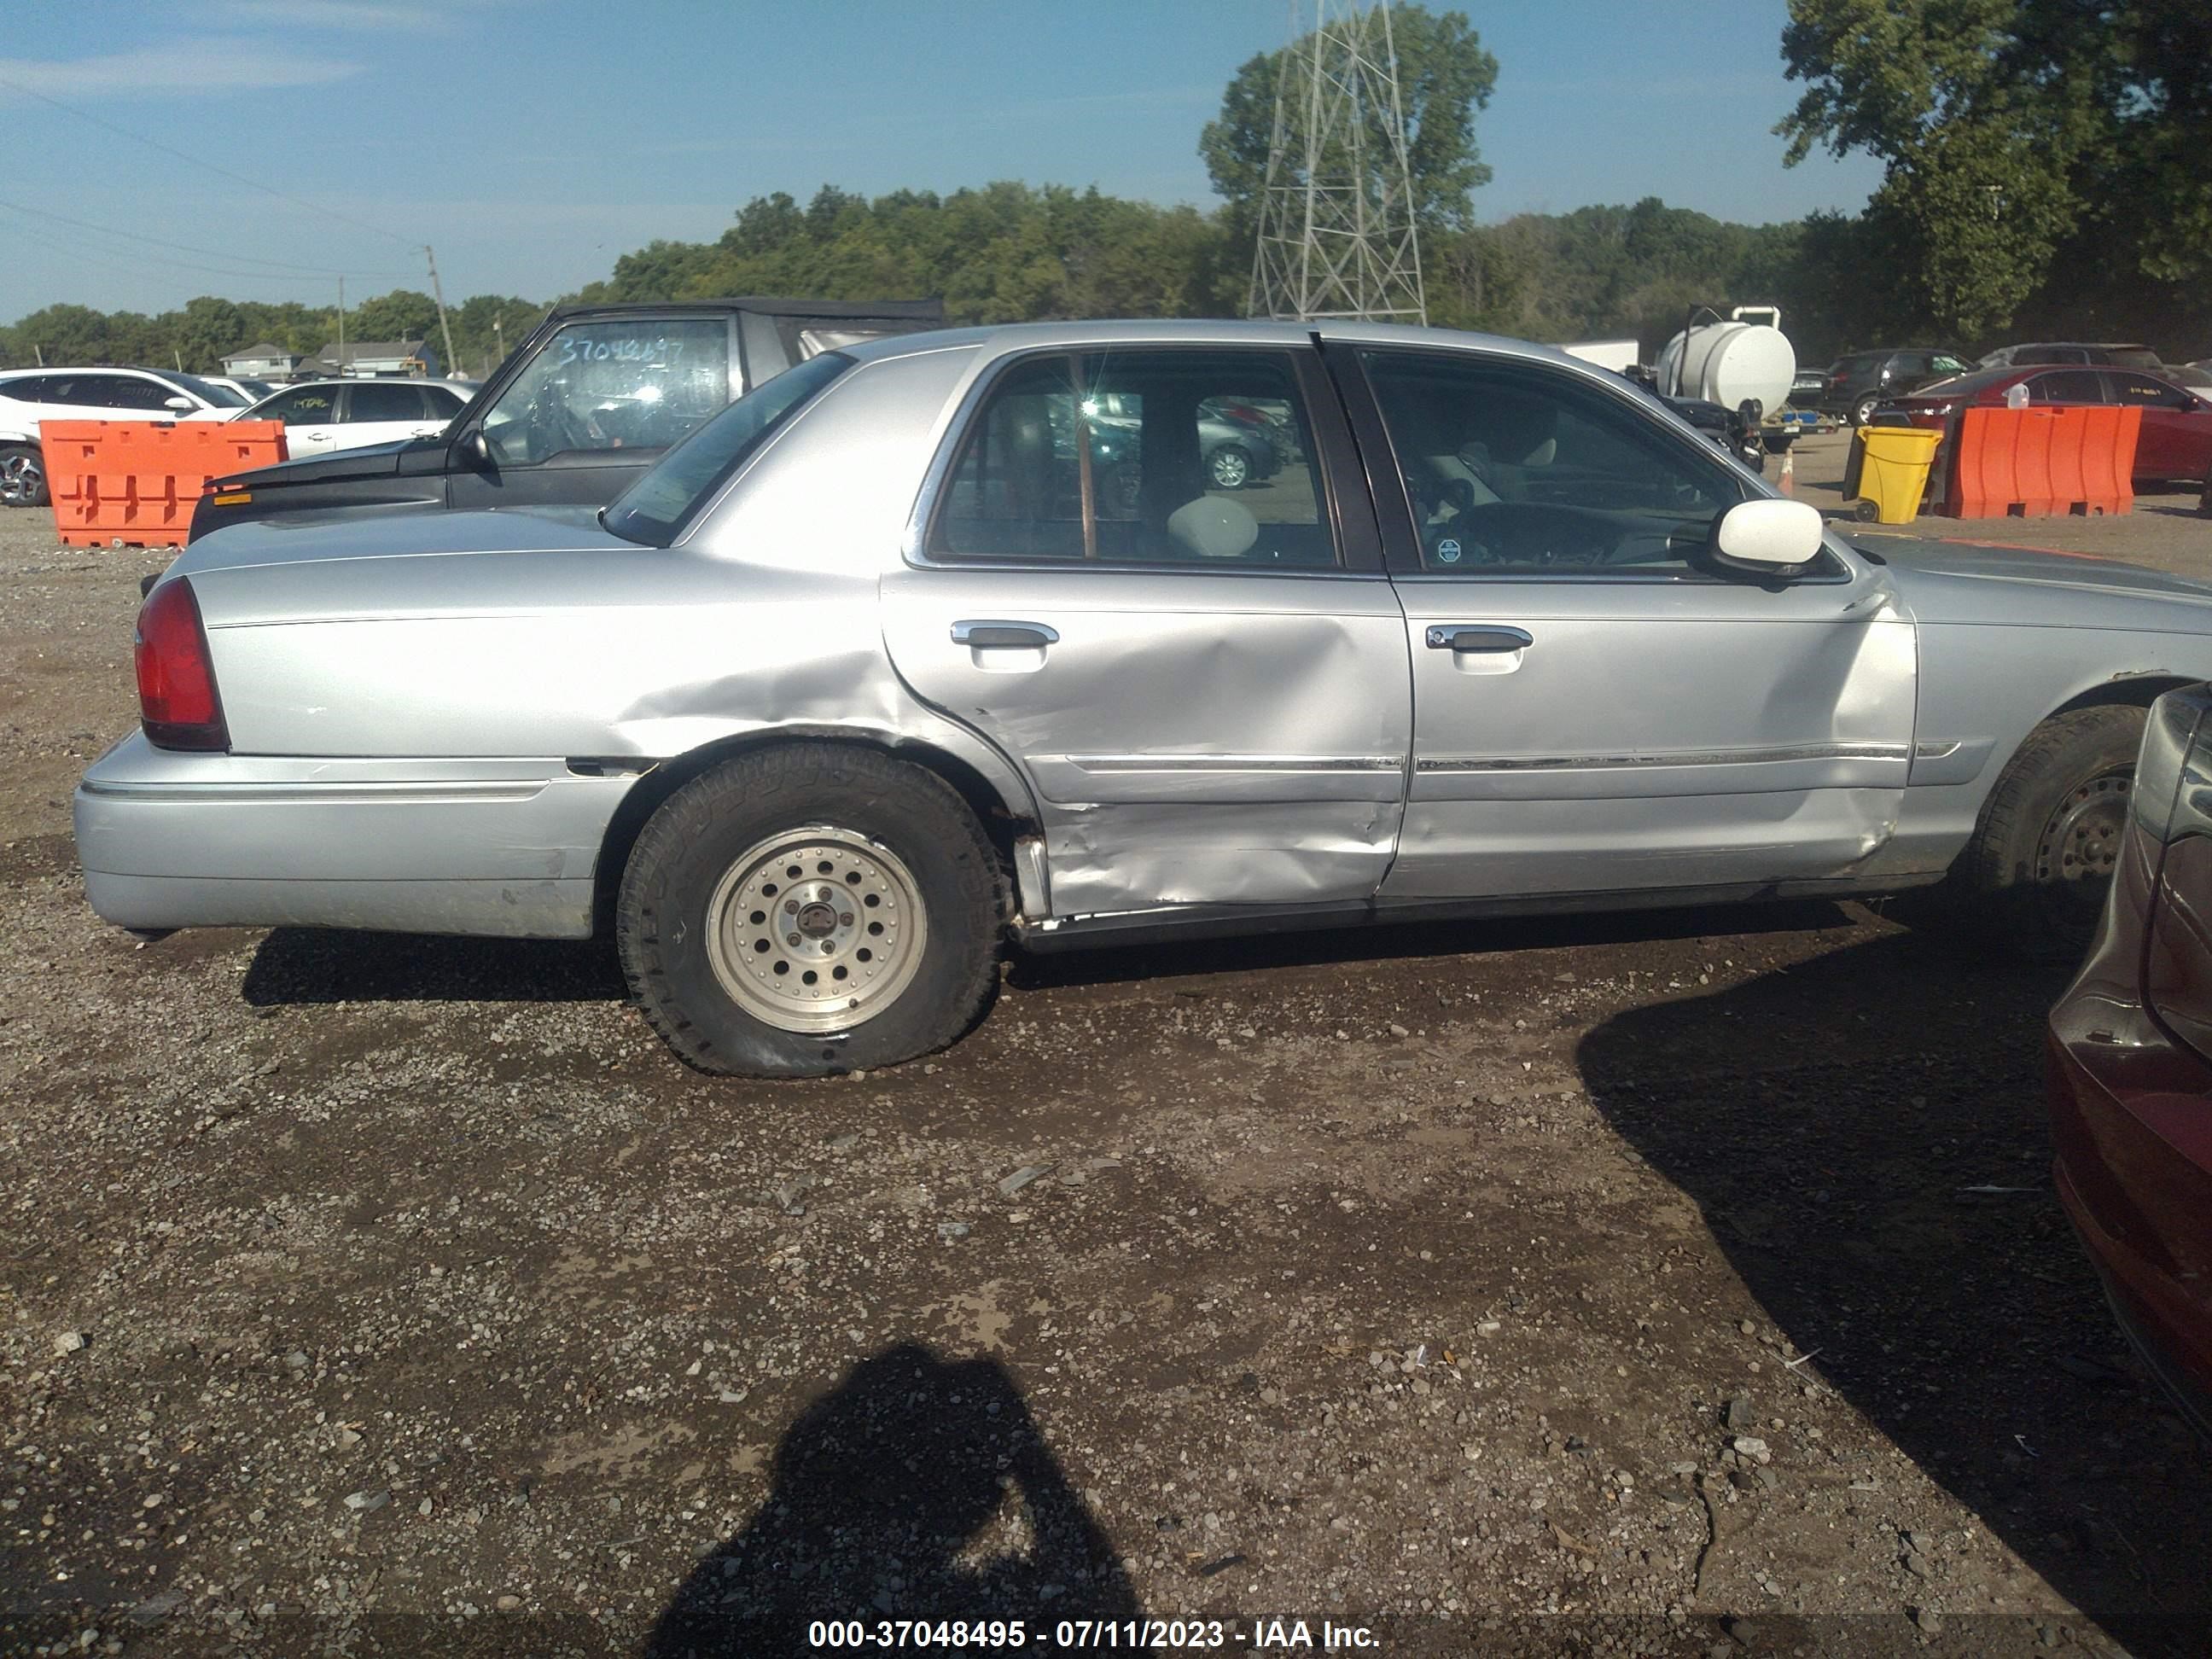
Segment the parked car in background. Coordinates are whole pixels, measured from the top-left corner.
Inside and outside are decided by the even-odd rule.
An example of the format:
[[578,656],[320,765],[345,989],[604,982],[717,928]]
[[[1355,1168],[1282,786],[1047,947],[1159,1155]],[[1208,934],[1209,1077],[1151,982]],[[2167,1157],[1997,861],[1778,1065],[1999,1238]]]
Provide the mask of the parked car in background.
[[433,436],[443,430],[467,404],[470,392],[446,381],[410,378],[316,380],[287,387],[243,410],[221,411],[213,419],[281,422],[285,425],[288,451],[295,459]]
[[2156,352],[2141,343],[2113,343],[2045,342],[2011,345],[1997,349],[1981,356],[1977,366],[1984,368],[2024,367],[2037,365],[2102,365],[2154,368],[2162,366]]
[[565,307],[552,312],[502,363],[450,431],[298,459],[215,480],[196,508],[190,533],[194,539],[225,525],[297,511],[349,507],[447,508],[540,504],[601,506],[620,493],[664,452],[748,389],[826,349],[943,323],[939,301],[854,302],[744,298]]
[[39,425],[46,421],[109,420],[173,420],[204,413],[219,418],[244,406],[248,400],[231,388],[185,374],[128,368],[42,368],[0,372],[0,506],[44,507],[49,500]]
[[2126,810],[2112,838],[2115,872],[2106,915],[2087,960],[2049,1018],[2048,1054],[2057,1193],[2101,1280],[2121,1329],[2182,1414],[2212,1440],[2212,687],[2170,690],[2152,707]]
[[1934,380],[1966,372],[1970,364],[1958,353],[1931,348],[1909,348],[1854,353],[1837,360],[1829,368],[1818,407],[1856,426],[1866,425],[1877,406]]
[[[1039,325],[892,337],[821,354],[751,392],[672,450],[606,509],[411,513],[234,525],[194,541],[151,590],[138,622],[142,728],[93,763],[76,797],[76,840],[94,910],[125,927],[300,925],[571,938],[610,921],[635,994],[670,1044],[704,1070],[793,1076],[892,1064],[954,1040],[984,1007],[1003,951],[1408,919],[1896,890],[1946,877],[2033,943],[2078,949],[2098,911],[2148,702],[2212,672],[2212,588],[2151,570],[2008,549],[1854,547],[1620,377],[1541,346],[1441,331],[1361,325],[1158,321]],[[1285,405],[1304,453],[1262,489],[1224,489],[1207,467],[1205,405],[1214,399]],[[1100,450],[1133,435],[1127,487],[1102,488]]]
[[[1054,432],[1056,455],[1073,459],[1079,442],[1087,441],[1092,461],[1126,499],[1135,501],[1143,474],[1143,422],[1140,397],[1103,391],[1083,403],[1080,422],[1073,417],[1056,419]],[[1250,404],[1233,405],[1249,411],[1249,418],[1233,418],[1221,410],[1224,399],[1209,399],[1196,409],[1197,431],[1202,467],[1212,487],[1231,491],[1261,484],[1273,477],[1282,462],[1273,441]]]
[[2055,367],[1986,369],[1936,383],[1894,401],[1897,412],[1908,424],[1948,431],[1959,412],[1969,405],[2002,406],[2012,387],[2024,385],[2030,406],[2135,404],[2143,410],[2132,471],[2136,484],[2203,480],[2212,465],[2212,398],[2158,372],[2110,368]]
[[279,388],[276,382],[253,378],[223,375],[199,376],[211,386],[226,386],[238,392],[247,404],[257,402],[272,394]]

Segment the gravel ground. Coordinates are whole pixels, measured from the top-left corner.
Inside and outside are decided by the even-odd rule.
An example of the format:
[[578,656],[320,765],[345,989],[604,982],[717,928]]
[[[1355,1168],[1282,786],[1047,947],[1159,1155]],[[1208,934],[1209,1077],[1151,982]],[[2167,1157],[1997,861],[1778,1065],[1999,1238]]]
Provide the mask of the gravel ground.
[[1401,1653],[2202,1653],[2212,1623],[2212,1468],[2124,1351],[2050,1191],[2038,1052],[2051,979],[1854,908],[1820,905],[1327,936],[1017,963],[984,1025],[933,1062],[826,1083],[750,1085],[691,1075],[650,1038],[604,948],[278,932],[185,933],[143,947],[88,913],[68,833],[69,787],[132,716],[127,641],[137,580],[161,555],[63,550],[21,514],[0,527],[0,696],[12,781],[0,810],[0,1649],[9,1652],[774,1653],[805,1650],[810,1618],[1025,1617],[1042,1645],[1061,1619],[1225,1619],[1224,1650],[1251,1650],[1257,1618],[1362,1623]]

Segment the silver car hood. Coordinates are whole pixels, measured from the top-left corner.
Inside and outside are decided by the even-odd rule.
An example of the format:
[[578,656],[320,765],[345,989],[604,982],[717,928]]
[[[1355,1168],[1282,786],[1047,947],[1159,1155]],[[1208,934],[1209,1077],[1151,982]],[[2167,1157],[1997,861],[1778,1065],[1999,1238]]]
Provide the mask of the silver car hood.
[[313,562],[482,553],[636,550],[636,545],[601,529],[593,507],[541,507],[466,511],[408,510],[381,514],[351,508],[304,512],[227,526],[189,544],[168,571],[172,574]]
[[[2142,627],[2197,633],[2212,631],[2212,585],[2101,557],[2020,548],[1951,543],[1924,543],[1886,537],[1868,550],[1885,561],[1914,618],[1924,623]],[[2163,613],[2160,622],[2146,622],[2146,613]]]

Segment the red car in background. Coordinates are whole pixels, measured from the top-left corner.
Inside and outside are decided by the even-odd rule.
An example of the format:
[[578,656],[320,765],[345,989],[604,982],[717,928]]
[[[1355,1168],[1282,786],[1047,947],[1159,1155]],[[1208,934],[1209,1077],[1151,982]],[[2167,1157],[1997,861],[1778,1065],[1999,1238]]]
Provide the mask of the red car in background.
[[2147,722],[2103,921],[2087,962],[2050,1017],[2048,1046],[2057,1193],[2100,1275],[2123,1331],[2185,1415],[2212,1440],[2212,687],[2199,685],[2159,697]]
[[2212,401],[2203,392],[2166,378],[2160,371],[2128,367],[2075,366],[2033,366],[1986,369],[1933,383],[1883,405],[1911,425],[1948,430],[1960,411],[1969,405],[2004,407],[2011,387],[2025,385],[2029,406],[2136,404],[2143,410],[2132,476],[2136,484],[2204,480],[2212,466]]

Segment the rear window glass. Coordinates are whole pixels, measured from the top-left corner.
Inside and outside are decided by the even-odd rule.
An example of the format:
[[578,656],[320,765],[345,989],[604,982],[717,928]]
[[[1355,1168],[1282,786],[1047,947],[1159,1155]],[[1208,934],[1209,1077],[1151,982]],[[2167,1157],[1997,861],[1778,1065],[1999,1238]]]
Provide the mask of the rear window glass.
[[2115,347],[2109,351],[2109,361],[2113,364],[2125,367],[2153,368],[2160,367],[2160,360],[2155,352],[2147,348],[2138,347]]
[[626,490],[603,514],[602,524],[614,534],[644,545],[669,546],[714,493],[772,431],[854,364],[853,359],[841,353],[827,353],[786,371],[728,405],[674,447]]

